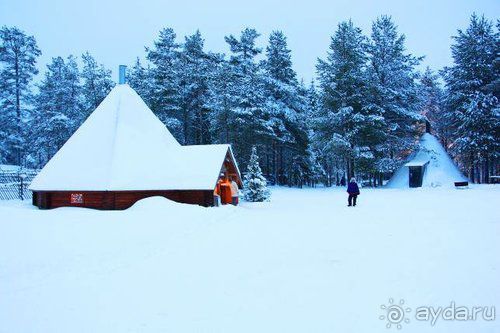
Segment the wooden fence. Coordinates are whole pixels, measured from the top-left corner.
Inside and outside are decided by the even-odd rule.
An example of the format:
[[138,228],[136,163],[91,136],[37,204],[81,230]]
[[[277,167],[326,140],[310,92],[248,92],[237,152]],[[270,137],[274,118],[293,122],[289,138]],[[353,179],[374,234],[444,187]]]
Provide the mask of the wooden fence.
[[0,172],[0,200],[12,200],[16,199],[25,200],[31,200],[32,196],[32,192],[28,188],[31,182],[38,172],[31,170],[29,171],[24,171],[14,172],[10,171]]

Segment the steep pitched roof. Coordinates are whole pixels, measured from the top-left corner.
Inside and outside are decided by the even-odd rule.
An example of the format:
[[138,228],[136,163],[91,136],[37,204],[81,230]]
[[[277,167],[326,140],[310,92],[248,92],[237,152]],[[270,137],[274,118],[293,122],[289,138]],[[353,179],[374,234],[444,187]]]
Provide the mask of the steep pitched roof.
[[422,187],[428,186],[432,187],[441,186],[454,186],[454,182],[466,180],[453,161],[447,153],[436,137],[426,132],[420,139],[419,148],[416,152],[412,154],[404,165],[399,169],[395,173],[388,183],[386,187],[397,188],[409,186],[409,174],[408,167],[413,166],[423,166],[427,164],[423,179]]
[[217,181],[220,169],[227,153],[231,149],[229,145],[181,146],[164,125],[153,113],[133,89],[125,84],[116,86],[89,117],[47,164],[31,184],[30,189],[42,191],[71,190],[155,190],[184,189],[213,189]]

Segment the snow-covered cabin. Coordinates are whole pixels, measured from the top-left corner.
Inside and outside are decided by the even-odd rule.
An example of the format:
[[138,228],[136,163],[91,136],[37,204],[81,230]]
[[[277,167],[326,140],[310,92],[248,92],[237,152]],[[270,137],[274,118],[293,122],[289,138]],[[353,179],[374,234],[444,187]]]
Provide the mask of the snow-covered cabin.
[[399,169],[395,173],[387,184],[387,187],[394,188],[419,187],[436,187],[440,186],[449,187],[453,187],[455,182],[460,182],[467,181],[445,150],[436,137],[429,133],[425,133],[420,140],[418,150],[411,154],[406,163]]
[[135,91],[125,83],[116,86],[96,109],[47,164],[32,182],[30,188],[33,192],[33,204],[44,209],[65,206],[77,206],[101,209],[126,209],[138,200],[153,196],[162,196],[178,202],[210,206],[214,204],[213,192],[221,172],[235,177],[238,185],[242,187],[241,176],[229,144],[181,146],[165,126],[153,113]]

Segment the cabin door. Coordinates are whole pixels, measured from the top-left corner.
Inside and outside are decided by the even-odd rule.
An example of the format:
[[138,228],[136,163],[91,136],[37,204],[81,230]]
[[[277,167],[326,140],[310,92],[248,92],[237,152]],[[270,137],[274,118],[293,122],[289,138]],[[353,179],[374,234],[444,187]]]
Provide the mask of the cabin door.
[[409,167],[409,187],[413,188],[422,186],[423,176],[423,169],[420,165],[415,167]]
[[220,187],[221,194],[220,195],[222,204],[230,204],[231,202],[232,197],[231,193],[231,189],[230,185],[223,183]]

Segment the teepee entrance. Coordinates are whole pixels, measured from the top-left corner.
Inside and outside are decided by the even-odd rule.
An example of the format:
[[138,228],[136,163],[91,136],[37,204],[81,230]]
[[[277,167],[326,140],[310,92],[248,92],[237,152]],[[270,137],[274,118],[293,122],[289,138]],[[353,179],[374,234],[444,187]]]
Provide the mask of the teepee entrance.
[[409,170],[409,187],[415,188],[417,187],[421,187],[423,183],[423,177],[425,172],[426,166],[428,162],[422,165],[418,165],[408,166]]

